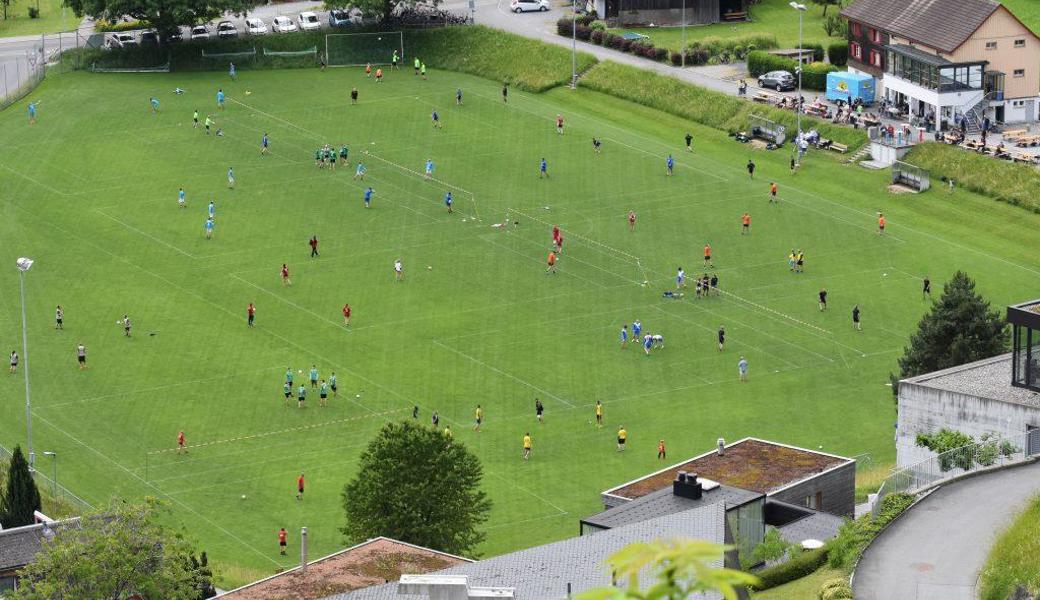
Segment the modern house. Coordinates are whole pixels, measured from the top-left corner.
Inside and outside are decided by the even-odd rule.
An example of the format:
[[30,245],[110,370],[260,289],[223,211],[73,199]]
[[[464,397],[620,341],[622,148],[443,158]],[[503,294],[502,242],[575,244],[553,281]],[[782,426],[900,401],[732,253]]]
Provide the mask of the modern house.
[[16,589],[18,577],[17,572],[33,562],[34,558],[41,549],[44,542],[54,537],[55,533],[60,529],[68,527],[78,527],[79,519],[74,518],[69,520],[59,521],[52,521],[8,529],[0,530],[0,597],[4,596],[5,591]]
[[686,25],[707,25],[726,21],[747,20],[750,0],[592,0],[591,4],[601,18],[619,25],[650,24],[669,26],[682,25],[685,14]]
[[994,0],[856,0],[841,12],[848,20],[849,70],[877,78],[879,96],[912,115],[934,123],[940,128],[951,127],[963,114],[973,128],[980,126],[984,118],[1003,123],[1037,121],[1040,105],[1040,39],[1009,10]]
[[[746,556],[764,537],[767,526],[777,528],[785,539],[795,543],[810,539],[827,539],[835,534],[845,518],[854,516],[855,506],[855,460],[844,457],[753,438],[746,438],[728,445],[722,440],[714,450],[603,492],[601,496],[606,510],[581,521],[580,528],[583,535],[706,506],[721,506],[725,515],[724,540]],[[736,564],[736,556],[729,556],[726,563]]]
[[1011,353],[903,380],[899,382],[896,444],[898,467],[907,467],[932,457],[932,452],[916,445],[917,434],[930,434],[944,428],[956,430],[977,438],[989,433],[1017,441],[1021,439],[1022,450],[1029,455],[1040,454],[1040,299],[1008,307],[1007,319],[1013,328],[1013,349]]

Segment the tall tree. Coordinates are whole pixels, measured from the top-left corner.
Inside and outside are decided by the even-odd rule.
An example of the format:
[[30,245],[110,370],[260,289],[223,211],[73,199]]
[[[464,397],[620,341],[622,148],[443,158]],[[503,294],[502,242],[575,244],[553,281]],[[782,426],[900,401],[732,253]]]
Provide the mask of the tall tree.
[[19,588],[11,596],[12,600],[50,600],[62,598],[88,598],[96,600],[125,600],[132,597],[150,600],[197,600],[203,585],[192,566],[193,548],[178,532],[167,529],[158,522],[162,507],[155,500],[138,506],[115,501],[99,512],[82,518],[79,527],[66,526],[56,530],[56,536],[45,544],[33,563],[18,573],[21,578]]
[[[728,600],[738,600],[739,591],[759,581],[754,575],[737,570],[712,565],[722,561],[726,547],[702,540],[677,539],[668,541],[637,542],[625,547],[607,559],[606,563],[618,579],[627,578],[627,585],[623,587],[612,586],[588,591],[578,595],[579,600],[685,600],[701,596],[701,592],[718,591]],[[650,575],[652,580],[650,585],[640,585],[640,575]]]
[[226,13],[243,14],[251,8],[260,4],[259,0],[66,0],[66,5],[72,9],[77,16],[88,15],[97,19],[112,21],[127,17],[140,21],[157,30],[162,38],[181,27],[208,21]]
[[32,477],[28,463],[20,447],[16,446],[9,464],[6,489],[0,504],[0,523],[6,528],[35,524],[34,511],[40,510],[41,506],[40,494]]
[[377,16],[385,25],[393,21],[393,16],[403,11],[414,9],[418,7],[438,7],[442,0],[324,0],[324,5],[327,10],[358,8],[365,16]]
[[471,554],[486,535],[477,529],[486,521],[492,503],[481,489],[482,467],[479,459],[462,444],[434,429],[409,421],[385,424],[360,457],[360,466],[354,479],[347,483],[342,495],[347,524],[341,530],[350,542],[356,542],[378,536],[385,536],[455,554]]
[[812,0],[812,3],[823,6],[823,15],[825,18],[827,14],[827,10],[829,6],[836,6],[840,8],[842,5],[844,0]]
[[[999,312],[993,309],[975,290],[975,282],[965,273],[958,271],[944,286],[942,294],[933,304],[931,310],[919,322],[917,330],[904,350],[904,356],[899,359],[900,378],[910,377],[963,364],[997,355],[1007,350],[1008,344],[1007,327]],[[893,392],[898,393],[897,386],[893,386]]]

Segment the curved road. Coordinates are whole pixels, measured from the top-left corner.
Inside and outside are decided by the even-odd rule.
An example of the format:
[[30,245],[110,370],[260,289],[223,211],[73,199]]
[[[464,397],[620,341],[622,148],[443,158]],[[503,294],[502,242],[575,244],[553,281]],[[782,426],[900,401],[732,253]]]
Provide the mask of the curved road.
[[976,476],[946,485],[929,495],[893,524],[868,548],[855,572],[854,591],[856,600],[975,600],[977,580],[995,537],[1024,509],[1027,502],[1040,493],[1040,461],[1034,463]]

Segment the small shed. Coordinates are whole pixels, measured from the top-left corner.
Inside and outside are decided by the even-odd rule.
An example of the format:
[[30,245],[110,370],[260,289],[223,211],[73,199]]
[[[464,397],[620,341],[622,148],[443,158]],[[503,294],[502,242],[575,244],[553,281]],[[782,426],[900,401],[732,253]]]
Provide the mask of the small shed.
[[814,49],[810,48],[790,48],[788,49],[778,49],[768,51],[768,53],[777,56],[790,59],[799,63],[807,65],[814,61]]
[[876,89],[876,83],[873,77],[859,73],[837,71],[828,73],[826,85],[826,99],[832,101],[839,100],[849,102],[859,99],[864,105],[870,105],[875,101]]

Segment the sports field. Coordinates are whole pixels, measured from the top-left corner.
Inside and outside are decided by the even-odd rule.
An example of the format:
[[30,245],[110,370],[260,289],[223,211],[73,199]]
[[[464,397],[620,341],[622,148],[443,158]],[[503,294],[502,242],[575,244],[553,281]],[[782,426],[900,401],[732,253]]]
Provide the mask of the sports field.
[[[875,465],[892,461],[894,405],[886,377],[925,307],[919,278],[928,273],[937,287],[958,267],[976,277],[981,291],[997,305],[1040,294],[1036,215],[960,191],[896,197],[884,192],[885,176],[812,153],[803,172],[789,174],[786,154],[755,152],[718,132],[602,95],[563,89],[536,96],[513,91],[504,104],[499,83],[433,69],[425,82],[403,70],[377,84],[355,69],[247,72],[235,83],[222,73],[129,75],[70,74],[48,79],[29,99],[41,100],[38,124],[27,126],[25,101],[0,114],[0,261],[10,266],[22,254],[37,259],[27,282],[35,451],[57,451],[59,481],[95,504],[112,495],[165,498],[233,585],[296,562],[277,553],[276,530],[310,527],[313,557],[341,548],[341,487],[354,473],[357,454],[384,420],[409,418],[416,404],[425,423],[434,409],[481,458],[493,507],[485,556],[577,534],[578,519],[599,510],[598,492],[657,468],[656,441],[666,439],[671,462],[748,435],[850,455],[869,453]],[[312,366],[338,377],[339,393],[322,409],[313,390],[304,409],[283,406],[282,379],[289,366],[301,383]],[[699,276],[704,243],[711,243],[721,295],[695,300],[692,281],[681,300],[664,299],[679,266]],[[25,443],[22,378],[10,375],[1,382],[0,444]],[[11,268],[0,282],[0,348],[21,350],[18,280]],[[323,144],[349,145],[351,167],[363,159],[368,176],[355,182],[353,168],[317,169],[313,151]],[[620,348],[618,330],[636,319],[667,343],[647,356],[638,345]],[[553,224],[566,238],[556,274],[545,272]],[[226,134],[207,136],[190,124],[196,107]],[[805,273],[791,273],[786,257],[793,248],[805,251]],[[208,201],[216,202],[213,239],[203,236]],[[615,452],[614,433],[620,424],[628,429],[628,451]],[[535,441],[531,460],[521,460],[522,437],[528,430]],[[750,363],[750,381],[738,383],[737,362],[742,354]],[[605,428],[592,425],[595,401],[605,405]],[[77,369],[76,344],[86,345],[89,369]],[[65,330],[55,331],[52,318],[59,303],[65,310]],[[484,407],[483,432],[471,431],[476,404]],[[766,202],[769,181],[779,183],[779,206]],[[295,480],[306,473],[306,499],[295,500]],[[535,422],[535,397],[547,407],[543,426]],[[820,287],[829,290],[829,310],[816,308]],[[862,308],[863,331],[854,331],[850,312]],[[224,111],[214,105],[218,86],[229,95]],[[724,353],[715,348],[720,324],[728,334]],[[256,327],[245,324],[249,302],[257,306]],[[190,453],[172,452],[181,429]],[[877,234],[878,210],[888,217],[888,232]],[[117,321],[126,313],[134,324],[131,338]],[[740,235],[743,212],[752,216],[750,235]],[[320,257],[310,258],[310,236],[318,235]],[[442,204],[447,190],[455,192],[454,214]],[[349,301],[354,315],[346,328],[340,310]],[[682,148],[686,130],[694,134],[694,153]],[[555,114],[565,116],[566,134],[555,133]],[[366,186],[375,189],[370,210],[361,201]],[[350,86],[360,88],[360,104],[349,106]],[[749,157],[759,165],[752,181],[744,169]],[[677,160],[673,177],[665,176],[668,153]],[[403,282],[392,275],[396,258],[404,264]],[[281,264],[290,268],[292,286],[282,285]],[[422,175],[427,158],[436,164],[431,180]],[[226,186],[227,168],[234,167],[236,189]],[[187,208],[177,208],[179,187],[187,192]],[[639,216],[633,232],[625,220],[630,209]],[[159,114],[151,114],[150,96],[161,100]],[[592,136],[602,139],[602,154],[593,153]],[[272,152],[259,155],[265,131]],[[550,177],[538,178],[544,156]],[[444,128],[431,126],[435,108]]]

